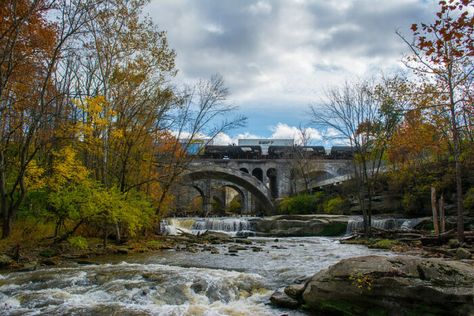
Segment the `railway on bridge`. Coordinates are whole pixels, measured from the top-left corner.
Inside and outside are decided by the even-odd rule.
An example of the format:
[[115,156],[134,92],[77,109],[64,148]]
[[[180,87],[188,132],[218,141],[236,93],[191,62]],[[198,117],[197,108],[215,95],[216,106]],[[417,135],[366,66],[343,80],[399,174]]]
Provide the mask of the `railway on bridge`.
[[340,183],[349,179],[352,171],[351,161],[346,159],[308,159],[304,161],[306,176],[310,181],[304,181],[295,175],[295,160],[287,159],[194,159],[189,165],[182,177],[180,190],[177,194],[178,203],[183,207],[191,202],[194,197],[201,196],[203,211],[206,215],[211,213],[213,203],[218,202],[224,209],[237,194],[240,198],[241,214],[253,214],[257,213],[271,214],[274,209],[274,200],[281,198],[311,189]]

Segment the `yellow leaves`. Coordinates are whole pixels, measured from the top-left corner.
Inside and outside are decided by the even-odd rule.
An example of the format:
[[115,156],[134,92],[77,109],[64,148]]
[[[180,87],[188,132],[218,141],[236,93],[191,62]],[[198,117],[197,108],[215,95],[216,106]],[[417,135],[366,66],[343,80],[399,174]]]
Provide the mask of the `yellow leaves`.
[[353,273],[349,275],[349,280],[351,280],[353,285],[362,291],[362,290],[367,289],[365,290],[371,291],[372,290],[373,280],[371,276],[369,275],[365,275],[359,272],[357,273]]
[[25,179],[25,184],[28,190],[36,190],[40,189],[45,186],[46,182],[44,178],[44,176],[45,170],[41,167],[38,164],[36,160],[32,160],[28,165],[26,170]]
[[68,146],[63,148],[58,151],[53,153],[53,157],[52,174],[48,179],[48,185],[53,191],[57,191],[61,189],[61,187],[67,184],[78,184],[83,182],[87,180],[89,173],[86,167],[84,167],[78,158],[75,150],[70,146]]

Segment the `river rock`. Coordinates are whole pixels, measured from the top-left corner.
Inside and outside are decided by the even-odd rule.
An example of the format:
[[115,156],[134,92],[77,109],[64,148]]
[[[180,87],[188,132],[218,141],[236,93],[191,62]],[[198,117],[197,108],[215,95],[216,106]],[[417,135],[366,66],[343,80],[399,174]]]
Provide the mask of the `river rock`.
[[6,267],[13,263],[14,262],[12,258],[7,255],[3,254],[0,254],[0,267]]
[[304,304],[314,311],[346,315],[351,314],[363,314],[378,313],[382,315],[427,315],[471,315],[474,311],[474,266],[458,261],[449,261],[433,258],[422,258],[406,256],[389,257],[375,256],[360,257],[342,260],[329,268],[314,275],[307,285],[302,297]]
[[284,290],[285,294],[292,298],[297,299],[297,300],[300,299],[305,289],[306,285],[307,284],[301,283],[303,284],[295,284],[287,286]]
[[270,298],[271,303],[276,306],[284,308],[288,308],[293,309],[297,308],[301,305],[299,301],[289,296],[283,292],[279,290],[273,293]]
[[458,248],[456,251],[455,256],[456,258],[461,260],[462,259],[470,259],[471,257],[471,252],[468,250],[464,248]]

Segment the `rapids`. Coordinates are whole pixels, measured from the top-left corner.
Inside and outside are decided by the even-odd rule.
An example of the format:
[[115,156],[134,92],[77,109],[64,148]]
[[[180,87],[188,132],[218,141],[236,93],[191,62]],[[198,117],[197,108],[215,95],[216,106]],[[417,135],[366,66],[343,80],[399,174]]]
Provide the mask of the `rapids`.
[[[214,245],[219,253],[212,254],[201,247],[197,253],[169,250],[154,254],[114,256],[96,260],[96,264],[46,268],[28,272],[5,273],[0,275],[0,315],[196,315],[210,316],[219,315],[307,315],[301,311],[280,310],[268,305],[269,297],[274,290],[310,276],[344,258],[373,254],[386,255],[390,253],[355,245],[341,244],[334,238],[311,237],[301,238],[269,238],[251,237],[252,244],[234,254],[228,252],[228,245]],[[248,230],[249,226],[232,224],[233,230]],[[194,223],[188,223],[188,229],[192,231]]]

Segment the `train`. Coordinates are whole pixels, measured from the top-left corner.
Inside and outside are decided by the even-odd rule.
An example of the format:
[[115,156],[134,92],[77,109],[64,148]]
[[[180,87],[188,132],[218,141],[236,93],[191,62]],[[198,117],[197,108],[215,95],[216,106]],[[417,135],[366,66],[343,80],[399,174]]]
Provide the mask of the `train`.
[[268,146],[268,152],[266,153],[262,152],[262,147],[258,145],[246,146],[226,145],[228,146],[216,145],[206,145],[200,153],[199,153],[202,158],[215,159],[303,159],[349,159],[353,157],[354,152],[354,148],[350,146],[333,146],[328,154],[323,146]]

